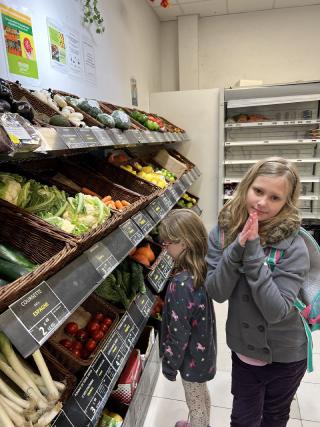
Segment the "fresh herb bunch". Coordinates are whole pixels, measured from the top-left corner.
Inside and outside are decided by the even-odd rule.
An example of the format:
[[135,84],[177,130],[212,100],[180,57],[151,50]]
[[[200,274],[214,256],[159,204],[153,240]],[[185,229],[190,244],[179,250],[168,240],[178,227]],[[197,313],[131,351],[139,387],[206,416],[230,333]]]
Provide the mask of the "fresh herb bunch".
[[105,31],[105,27],[103,25],[104,20],[100,12],[97,7],[98,0],[85,0],[84,7],[84,11],[83,22],[86,24],[95,24],[96,28],[96,33],[100,34],[104,32]]

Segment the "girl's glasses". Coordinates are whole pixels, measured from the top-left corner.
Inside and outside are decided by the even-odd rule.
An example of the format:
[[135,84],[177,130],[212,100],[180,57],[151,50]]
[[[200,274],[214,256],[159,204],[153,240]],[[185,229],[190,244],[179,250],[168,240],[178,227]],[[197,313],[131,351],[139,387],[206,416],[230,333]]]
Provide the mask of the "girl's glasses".
[[162,247],[167,247],[172,244],[177,244],[181,242],[179,241],[174,242],[170,241],[163,241],[161,244]]

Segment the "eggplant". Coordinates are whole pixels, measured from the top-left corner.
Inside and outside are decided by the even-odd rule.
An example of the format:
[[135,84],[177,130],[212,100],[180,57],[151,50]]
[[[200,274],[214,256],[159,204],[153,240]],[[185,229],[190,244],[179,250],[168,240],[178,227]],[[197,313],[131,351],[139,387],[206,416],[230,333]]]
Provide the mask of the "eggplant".
[[0,99],[0,113],[10,112],[11,110],[11,105],[6,100]]
[[12,111],[13,113],[17,113],[26,119],[30,121],[32,121],[34,117],[34,112],[31,106],[28,102],[24,101],[14,101],[12,104]]
[[13,97],[11,89],[5,84],[1,82],[0,83],[0,99],[1,99],[5,100],[11,104],[12,104],[13,100]]

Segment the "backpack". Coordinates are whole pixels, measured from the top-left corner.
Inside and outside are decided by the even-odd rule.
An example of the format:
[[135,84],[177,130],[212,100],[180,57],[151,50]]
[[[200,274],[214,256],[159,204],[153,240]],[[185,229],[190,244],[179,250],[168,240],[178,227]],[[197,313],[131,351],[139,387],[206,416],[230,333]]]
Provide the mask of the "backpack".
[[[301,227],[298,234],[303,238],[309,253],[310,265],[310,269],[305,279],[303,286],[300,291],[299,295],[294,304],[300,315],[303,322],[308,341],[308,364],[307,368],[309,373],[313,371],[312,350],[313,345],[311,333],[316,330],[320,330],[320,247],[316,241],[308,231]],[[266,248],[265,252],[266,256],[266,262],[272,271],[283,255],[285,251],[273,248]]]

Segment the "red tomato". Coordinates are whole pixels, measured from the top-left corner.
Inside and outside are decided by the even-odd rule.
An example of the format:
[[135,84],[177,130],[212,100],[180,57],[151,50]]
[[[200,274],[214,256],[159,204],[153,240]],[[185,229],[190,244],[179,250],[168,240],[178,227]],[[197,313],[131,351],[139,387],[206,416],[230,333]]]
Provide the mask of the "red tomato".
[[102,323],[103,325],[107,325],[109,327],[112,323],[113,322],[111,318],[107,317],[106,316]]
[[80,351],[83,349],[83,344],[81,342],[77,341],[73,341],[72,344],[72,351],[76,349]]
[[95,340],[90,338],[87,342],[85,347],[87,351],[91,353],[96,347],[97,344]]
[[59,343],[63,346],[68,349],[71,349],[72,347],[72,341],[68,339],[61,339]]
[[109,330],[109,326],[108,326],[104,324],[102,324],[100,328],[100,329],[104,334]]
[[85,348],[84,347],[81,351],[81,358],[84,359],[88,359],[90,355],[90,352]]
[[86,327],[87,331],[91,334],[96,331],[99,330],[100,330],[100,324],[97,322],[93,320],[88,323]]
[[73,355],[76,357],[80,358],[81,356],[81,351],[78,349],[73,349],[71,350]]
[[71,336],[75,336],[79,328],[77,324],[78,323],[72,322],[68,322],[64,329],[66,333],[67,334]]
[[76,334],[76,338],[81,342],[85,342],[89,337],[88,331],[87,331],[84,329],[79,329]]
[[93,319],[94,320],[98,322],[102,322],[104,318],[104,314],[100,312],[98,312],[94,314]]
[[97,342],[102,340],[104,336],[104,334],[102,330],[99,330],[92,333],[92,337],[96,342],[97,340]]

